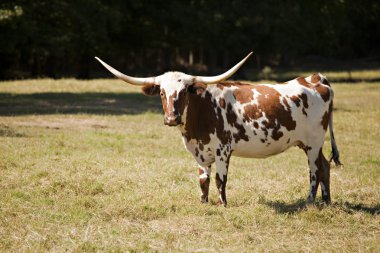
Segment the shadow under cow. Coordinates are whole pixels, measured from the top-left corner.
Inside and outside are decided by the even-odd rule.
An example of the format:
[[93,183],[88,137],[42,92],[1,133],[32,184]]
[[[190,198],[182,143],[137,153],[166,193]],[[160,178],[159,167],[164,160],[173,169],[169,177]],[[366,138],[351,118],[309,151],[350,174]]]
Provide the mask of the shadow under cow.
[[[291,214],[303,211],[307,209],[308,205],[305,199],[299,199],[291,203],[287,203],[282,201],[273,201],[263,200],[259,202],[266,205],[274,209],[278,213],[284,213]],[[336,203],[332,202],[331,207],[340,209],[347,213],[351,214],[355,212],[360,212],[367,213],[372,215],[376,215],[380,214],[380,204],[368,205],[361,203],[352,203],[348,202],[340,203]],[[321,209],[327,206],[324,202],[317,202],[311,205]]]

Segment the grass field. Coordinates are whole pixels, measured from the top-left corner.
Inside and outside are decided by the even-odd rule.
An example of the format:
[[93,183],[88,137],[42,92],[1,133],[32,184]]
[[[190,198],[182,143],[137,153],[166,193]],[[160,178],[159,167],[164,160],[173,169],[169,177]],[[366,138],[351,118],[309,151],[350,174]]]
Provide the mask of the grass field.
[[[19,252],[63,251],[88,252],[144,252],[148,251],[177,252],[253,251],[360,252],[380,252],[380,83],[334,83],[335,95],[334,125],[336,138],[344,168],[333,168],[331,172],[332,204],[325,207],[320,201],[320,191],[316,205],[304,207],[308,189],[308,170],[306,157],[301,149],[293,148],[280,155],[266,159],[243,159],[232,157],[227,190],[229,206],[225,208],[216,204],[217,192],[213,176],[211,183],[210,194],[211,203],[201,205],[196,163],[184,147],[178,130],[164,126],[159,98],[144,97],[137,88],[127,86],[116,80],[81,81],[66,79],[62,80],[39,80],[0,82],[0,251]],[[326,141],[324,152],[329,155],[329,141]]]

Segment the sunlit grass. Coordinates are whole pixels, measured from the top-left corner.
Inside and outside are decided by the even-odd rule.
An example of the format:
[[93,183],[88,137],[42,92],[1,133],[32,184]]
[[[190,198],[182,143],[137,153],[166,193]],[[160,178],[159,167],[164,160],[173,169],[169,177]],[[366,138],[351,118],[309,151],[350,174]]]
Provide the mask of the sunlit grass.
[[[149,98],[134,94],[139,88],[127,86],[115,80],[80,81],[66,79],[62,80],[31,80],[30,81],[0,82],[0,250],[13,252],[70,251],[123,251],[227,251],[231,252],[252,251],[359,251],[380,252],[380,157],[380,83],[346,84],[334,84],[335,96],[334,128],[344,168],[332,168],[332,206],[325,206],[318,200],[316,205],[305,208],[305,200],[308,190],[308,173],[306,157],[298,147],[268,159],[248,159],[232,158],[227,189],[229,204],[227,208],[216,205],[217,193],[213,178],[209,205],[200,204],[196,164],[189,153],[184,150],[179,130],[163,126],[159,98]],[[329,155],[330,147],[326,140],[324,152]]]

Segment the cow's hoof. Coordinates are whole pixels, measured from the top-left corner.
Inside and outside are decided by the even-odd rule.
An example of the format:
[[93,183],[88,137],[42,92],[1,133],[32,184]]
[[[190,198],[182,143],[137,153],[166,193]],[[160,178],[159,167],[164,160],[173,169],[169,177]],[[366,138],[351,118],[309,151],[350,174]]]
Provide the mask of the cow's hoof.
[[331,204],[331,198],[328,196],[322,196],[322,202],[323,200],[324,204],[329,205]]
[[310,205],[314,204],[314,198],[313,198],[309,196],[306,200],[306,205]]
[[208,196],[204,197],[202,195],[200,199],[201,203],[208,203]]
[[222,206],[227,207],[227,201],[225,201],[219,200],[219,205],[224,205]]

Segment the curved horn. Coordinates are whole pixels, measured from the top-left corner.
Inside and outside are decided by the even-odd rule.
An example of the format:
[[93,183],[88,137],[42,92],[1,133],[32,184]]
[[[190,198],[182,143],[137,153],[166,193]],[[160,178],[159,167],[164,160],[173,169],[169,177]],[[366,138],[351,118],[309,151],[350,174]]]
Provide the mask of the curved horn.
[[254,52],[250,52],[246,57],[233,67],[229,70],[221,75],[208,77],[206,76],[196,76],[195,79],[196,82],[202,82],[207,84],[216,83],[227,79],[235,73],[245,62],[251,55]]
[[155,84],[155,78],[153,77],[143,78],[139,78],[128,76],[120,72],[107,64],[97,57],[94,58],[99,61],[102,65],[114,75],[118,78],[124,81],[133,85],[143,86],[144,85],[149,83],[151,84]]

